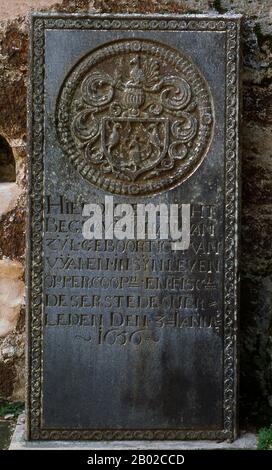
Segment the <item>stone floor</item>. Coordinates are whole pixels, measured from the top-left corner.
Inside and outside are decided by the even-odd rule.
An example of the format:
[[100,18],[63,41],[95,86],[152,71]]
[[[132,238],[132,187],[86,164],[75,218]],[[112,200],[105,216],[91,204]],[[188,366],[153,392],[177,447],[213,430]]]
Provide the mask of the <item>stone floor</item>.
[[21,415],[18,420],[9,449],[12,450],[148,450],[183,450],[228,449],[257,449],[256,435],[248,433],[241,433],[241,437],[232,443],[227,442],[199,441],[98,441],[35,441],[29,442],[24,440],[24,434],[25,422],[24,415]]

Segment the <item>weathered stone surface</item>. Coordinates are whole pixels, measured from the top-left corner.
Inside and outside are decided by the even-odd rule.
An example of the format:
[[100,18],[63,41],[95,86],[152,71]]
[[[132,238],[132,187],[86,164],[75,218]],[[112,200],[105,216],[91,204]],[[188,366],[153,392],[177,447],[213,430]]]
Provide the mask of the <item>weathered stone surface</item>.
[[272,210],[270,205],[259,205],[255,207],[249,206],[244,207],[243,214],[242,249],[241,270],[243,275],[247,274],[260,275],[265,277],[271,274],[272,270],[272,250],[271,241],[272,219]]
[[21,279],[23,272],[23,266],[18,262],[7,259],[0,260],[0,337],[4,337],[15,328],[24,298],[24,283]]
[[3,19],[11,19],[17,16],[26,15],[32,8],[39,9],[46,7],[50,7],[50,5],[56,4],[56,0],[12,0],[14,1],[6,0],[2,0],[0,7],[0,17]]
[[[69,11],[139,11],[146,12],[163,11],[174,12],[178,8],[179,12],[194,11],[201,13],[209,11],[222,13],[231,11],[244,13],[243,87],[244,117],[242,125],[242,148],[243,152],[242,178],[243,186],[242,209],[242,269],[241,338],[242,342],[241,361],[241,416],[254,424],[258,418],[259,422],[272,418],[272,378],[271,363],[272,347],[271,340],[272,316],[271,293],[266,289],[265,314],[263,305],[263,285],[271,281],[271,235],[270,215],[272,210],[271,193],[271,143],[272,128],[271,117],[272,73],[271,61],[272,41],[272,27],[271,0],[215,0],[161,1],[149,0],[135,1],[123,0],[119,2],[98,0],[82,1],[66,0],[62,2],[27,0],[2,0],[0,6],[1,27],[0,32],[0,133],[10,139],[24,138],[26,133],[25,106],[26,99],[27,43],[26,13],[30,8]],[[0,222],[0,235],[1,255],[22,259],[24,248],[23,212],[25,207],[20,203],[17,210],[11,213],[11,221],[7,216]],[[261,329],[264,314],[267,328]],[[21,168],[23,173],[24,159],[22,150]],[[262,334],[262,346],[260,351],[260,338]],[[247,279],[254,279],[254,290],[252,282]],[[247,302],[250,291],[251,301]],[[23,380],[23,367],[20,375]],[[259,387],[260,379],[263,384]]]
[[9,397],[16,399],[24,399],[24,351],[25,347],[24,334],[25,327],[24,322],[24,283],[22,279],[24,270],[23,265],[19,262],[5,258],[0,261],[0,396]]
[[[60,28],[58,19],[44,17],[47,49],[41,50],[36,34],[41,34],[40,23],[34,17],[33,66],[33,84],[41,77],[41,64],[44,57],[44,87],[46,91],[43,132],[34,124],[32,133],[31,216],[32,236],[29,292],[31,329],[29,345],[32,380],[29,385],[29,439],[57,439],[74,437],[73,429],[77,429],[79,438],[133,439],[138,436],[144,439],[168,438],[233,438],[236,434],[236,262],[237,184],[237,129],[235,94],[239,74],[237,57],[239,30],[239,17],[228,16],[224,21],[215,17],[209,22],[199,18],[185,20],[185,31],[174,32],[169,19],[159,18],[156,33],[149,17],[147,30],[140,32],[131,17],[120,19],[121,29],[109,22],[99,31],[96,26],[86,27],[83,19],[78,19],[74,28]],[[82,203],[95,202],[103,207],[109,192],[118,195],[111,203],[148,204],[150,194],[154,205],[191,204],[191,224],[198,227],[186,248],[172,249],[157,236],[135,238],[134,234],[122,242],[117,235],[105,241],[103,236],[86,244],[82,234]],[[31,111],[34,122],[43,123],[43,115],[37,103],[43,87],[35,87]],[[216,29],[228,30],[230,20],[233,30],[226,49],[224,36]],[[62,227],[62,220],[69,224],[71,215],[77,228],[73,233]],[[44,294],[40,303],[36,299],[42,285]],[[43,218],[47,220],[43,232],[38,221]],[[73,285],[74,279],[83,284],[79,290]],[[128,37],[126,29],[129,22],[133,38]],[[37,387],[41,391],[42,403],[37,400]],[[69,56],[65,54],[68,41],[71,46]],[[40,375],[39,360],[41,354],[43,371]],[[39,328],[42,308],[44,325]],[[192,289],[184,278],[198,286]],[[45,153],[39,150],[43,138]],[[63,265],[60,250],[68,262]],[[39,208],[44,197],[44,212]],[[201,240],[203,247],[195,251]],[[66,208],[72,205],[73,215]],[[64,242],[70,239],[73,247]]]
[[10,257],[12,259],[18,259],[22,261],[24,257],[25,249],[25,208],[24,203],[25,199],[22,195],[16,207],[2,217],[0,225],[0,256]]
[[20,189],[16,183],[1,183],[0,186],[0,217],[1,217],[15,208],[18,198],[21,193]]
[[241,299],[243,308],[241,318],[241,366],[241,414],[244,425],[252,425],[253,422],[258,425],[271,424],[271,416],[269,412],[272,405],[270,390],[271,384],[271,349],[272,345],[271,336],[271,300],[272,292],[271,269],[266,274],[256,275],[244,274],[241,285]]
[[26,133],[26,100],[27,44],[26,24],[21,17],[11,22],[3,22],[0,32],[0,52],[1,56],[0,67],[0,105],[2,112],[0,123],[0,132],[5,138],[10,139],[22,138]]
[[22,277],[23,273],[23,267],[20,263],[16,261],[12,261],[9,259],[4,259],[0,260],[0,275],[2,279],[9,279],[14,280],[19,279]]
[[0,364],[0,395],[6,397],[11,397],[14,387],[14,383],[16,378],[15,367],[12,361],[1,361]]
[[24,372],[25,362],[24,358],[25,342],[24,329],[25,331],[25,321],[24,308],[22,307],[19,313],[16,326],[8,335],[3,338],[0,338],[0,396],[11,398],[18,400],[23,400],[24,398],[25,381]]

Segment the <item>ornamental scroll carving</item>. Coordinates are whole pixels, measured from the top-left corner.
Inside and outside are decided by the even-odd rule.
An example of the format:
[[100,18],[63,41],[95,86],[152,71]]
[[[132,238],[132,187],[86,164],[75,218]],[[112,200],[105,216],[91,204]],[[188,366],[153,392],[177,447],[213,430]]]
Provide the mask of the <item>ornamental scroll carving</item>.
[[78,63],[65,80],[58,99],[56,118],[59,139],[63,150],[83,177],[97,187],[116,194],[131,195],[145,195],[157,193],[176,186],[189,177],[199,166],[207,153],[211,141],[213,125],[213,108],[211,94],[206,82],[195,65],[180,52],[160,43],[144,40],[123,40],[108,44],[95,50]]

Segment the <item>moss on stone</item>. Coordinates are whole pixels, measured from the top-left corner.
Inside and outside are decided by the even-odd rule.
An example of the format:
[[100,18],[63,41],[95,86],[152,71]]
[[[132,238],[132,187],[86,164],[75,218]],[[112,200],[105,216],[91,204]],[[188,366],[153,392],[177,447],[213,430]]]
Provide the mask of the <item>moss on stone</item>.
[[5,416],[6,415],[10,414],[14,415],[14,418],[18,417],[22,412],[24,409],[24,403],[20,401],[14,401],[16,402],[9,401],[4,398],[0,398],[0,418]]
[[259,451],[260,450],[272,450],[272,424],[270,427],[262,428],[259,431],[257,435],[258,443],[257,447]]

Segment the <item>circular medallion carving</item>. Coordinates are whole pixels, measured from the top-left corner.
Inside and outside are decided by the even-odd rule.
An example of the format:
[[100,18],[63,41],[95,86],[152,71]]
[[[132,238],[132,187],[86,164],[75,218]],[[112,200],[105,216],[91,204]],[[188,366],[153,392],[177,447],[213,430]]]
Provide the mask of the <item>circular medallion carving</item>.
[[193,174],[206,156],[211,140],[213,127],[213,109],[211,93],[207,84],[195,64],[180,52],[164,44],[148,40],[117,40],[93,51],[76,65],[65,80],[57,101],[56,119],[58,136],[63,150],[78,171],[87,181],[104,190],[115,194],[130,195],[152,195],[176,186]]

